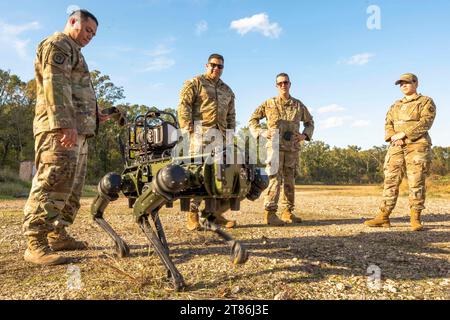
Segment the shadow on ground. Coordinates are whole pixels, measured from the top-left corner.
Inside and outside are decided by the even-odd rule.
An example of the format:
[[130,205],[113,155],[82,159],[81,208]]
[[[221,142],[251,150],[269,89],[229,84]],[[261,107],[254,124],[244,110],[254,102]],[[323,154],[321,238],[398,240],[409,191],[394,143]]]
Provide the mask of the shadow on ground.
[[[319,281],[332,275],[350,276],[366,274],[367,268],[371,265],[375,265],[381,268],[384,279],[409,280],[419,280],[448,277],[450,269],[450,263],[444,258],[431,258],[426,254],[439,254],[446,255],[450,254],[450,233],[429,231],[416,233],[391,231],[382,231],[371,233],[363,233],[353,236],[324,236],[284,238],[267,238],[243,242],[249,251],[252,257],[263,257],[271,259],[277,259],[279,264],[290,261],[294,258],[301,259],[303,263],[291,266],[277,266],[273,268],[245,275],[245,277],[259,276],[284,271],[303,274],[298,277],[289,277],[289,282],[306,282]],[[181,249],[176,245],[172,245],[172,253],[175,257],[173,262],[180,264],[192,258],[196,255],[228,255],[231,250],[224,244],[219,246],[206,246],[202,248],[190,249]],[[201,284],[197,284],[198,288],[201,288]],[[308,275],[304,276],[305,271]]]

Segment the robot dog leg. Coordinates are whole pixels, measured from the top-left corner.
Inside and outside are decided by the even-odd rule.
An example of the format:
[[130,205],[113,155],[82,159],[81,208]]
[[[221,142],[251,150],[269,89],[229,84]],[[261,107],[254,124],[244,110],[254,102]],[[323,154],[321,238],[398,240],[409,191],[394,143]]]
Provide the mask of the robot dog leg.
[[98,194],[91,206],[91,212],[93,219],[110,237],[114,241],[116,254],[120,257],[125,257],[129,256],[130,250],[126,243],[114,230],[103,217],[104,211],[111,201],[114,201],[118,199],[118,194],[121,189],[121,175],[114,173],[109,173],[101,179],[98,185]]

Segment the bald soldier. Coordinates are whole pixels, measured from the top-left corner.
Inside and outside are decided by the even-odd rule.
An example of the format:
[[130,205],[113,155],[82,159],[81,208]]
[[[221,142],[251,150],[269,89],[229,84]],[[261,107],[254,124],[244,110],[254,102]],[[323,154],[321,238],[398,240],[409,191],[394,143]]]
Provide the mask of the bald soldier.
[[[267,145],[268,153],[279,152],[278,172],[273,172],[275,168],[273,163],[268,163],[269,178],[270,180],[264,203],[265,208],[264,219],[265,224],[279,226],[284,224],[301,223],[302,219],[294,214],[295,206],[295,174],[298,161],[301,140],[311,141],[314,129],[314,121],[306,106],[300,100],[296,99],[290,95],[291,83],[289,77],[286,73],[280,73],[276,78],[276,86],[278,89],[278,96],[267,100],[261,105],[256,110],[251,117],[249,124],[250,130],[254,136],[263,136],[269,140]],[[284,209],[281,215],[281,221],[276,214],[280,195],[281,185],[283,185],[283,201]],[[277,131],[279,135],[279,150],[273,150],[273,144],[271,140]],[[262,129],[259,122],[263,118],[267,119],[267,130]],[[300,122],[304,122],[304,130],[300,134]]]
[[57,32],[40,43],[38,47],[35,63],[35,75],[37,87],[37,98],[33,128],[35,140],[35,162],[37,170],[33,180],[29,197],[24,209],[23,232],[27,239],[27,247],[24,258],[27,262],[45,265],[65,264],[66,259],[54,253],[53,251],[83,249],[88,246],[85,242],[75,240],[64,229],[73,223],[77,212],[80,207],[80,200],[86,172],[88,147],[87,138],[94,136],[99,124],[107,118],[98,114],[96,99],[86,62],[81,52],[81,48],[87,46],[97,32],[98,22],[95,16],[85,10],[77,10],[69,18],[63,33]]
[[412,231],[418,231],[423,229],[420,218],[424,207],[426,190],[425,185],[425,179],[429,171],[432,157],[431,147],[432,143],[428,132],[432,126],[436,113],[436,108],[432,98],[416,93],[419,83],[416,75],[408,73],[401,76],[395,84],[400,85],[400,89],[404,95],[404,98],[395,102],[388,111],[385,124],[385,141],[390,143],[384,166],[384,172],[385,178],[384,183],[383,200],[380,206],[378,214],[374,219],[366,221],[365,224],[370,227],[391,227],[389,217],[396,204],[399,192],[399,188],[405,172],[408,178],[409,190],[410,222]]
[[[231,88],[220,79],[224,68],[224,56],[217,54],[211,54],[206,65],[206,73],[185,82],[180,94],[180,101],[178,107],[178,119],[181,128],[189,133],[190,149],[190,155],[203,154],[204,148],[212,142],[207,135],[217,133],[225,140],[226,134],[226,130],[230,130],[234,131],[236,126],[235,113],[235,96]],[[191,231],[200,229],[199,218],[199,208],[201,201],[197,199],[191,200],[190,211],[187,215],[187,229]],[[215,215],[214,222],[227,228],[232,228],[236,225],[235,221],[225,219],[222,215]]]

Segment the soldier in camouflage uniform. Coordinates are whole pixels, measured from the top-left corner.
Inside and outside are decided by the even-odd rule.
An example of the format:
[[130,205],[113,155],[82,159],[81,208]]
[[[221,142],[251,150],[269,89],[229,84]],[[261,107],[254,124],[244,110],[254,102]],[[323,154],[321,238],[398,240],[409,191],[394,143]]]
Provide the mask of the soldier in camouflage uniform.
[[[212,54],[209,58],[206,67],[206,73],[185,82],[180,94],[180,101],[178,107],[178,117],[181,128],[189,133],[190,143],[189,149],[191,155],[202,154],[205,148],[213,141],[207,137],[212,133],[217,133],[220,137],[222,143],[225,138],[226,130],[235,130],[236,125],[235,114],[235,96],[230,87],[223,82],[220,78],[223,72],[224,64],[224,60],[223,56],[216,54]],[[195,199],[191,201],[190,210],[187,215],[187,228],[192,231],[200,229],[199,218],[199,208],[201,200]],[[227,228],[232,228],[236,225],[235,221],[228,220],[220,215],[215,215],[215,222]]]
[[95,135],[99,122],[107,119],[98,114],[95,94],[91,82],[89,70],[80,49],[89,43],[96,33],[98,21],[92,14],[84,10],[78,10],[70,16],[63,33],[58,32],[44,40],[38,46],[35,64],[35,74],[37,86],[37,98],[33,128],[35,139],[35,162],[37,170],[33,180],[29,197],[24,209],[23,233],[27,238],[28,246],[24,256],[26,261],[38,264],[49,265],[66,263],[66,259],[53,252],[59,250],[85,249],[88,245],[84,242],[78,241],[68,235],[65,228],[73,223],[77,212],[80,207],[80,199],[86,173],[88,145],[86,139]]
[[389,110],[386,117],[385,130],[385,141],[390,143],[384,166],[385,179],[384,183],[383,200],[380,206],[378,215],[374,219],[366,221],[365,224],[370,227],[390,227],[389,217],[396,204],[399,192],[399,187],[406,171],[409,187],[410,222],[412,231],[418,231],[423,229],[420,219],[421,213],[424,208],[426,190],[425,189],[425,179],[428,173],[432,159],[431,140],[428,133],[433,123],[436,113],[436,108],[432,99],[417,93],[418,79],[415,75],[408,73],[401,76],[395,84],[399,86],[404,95],[403,99],[396,101]]
[[[252,133],[256,137],[261,135],[269,140],[267,144],[268,156],[274,152],[279,152],[279,164],[268,162],[268,169],[270,181],[264,203],[265,207],[265,224],[280,226],[286,223],[300,223],[302,219],[294,215],[295,203],[295,174],[298,161],[301,140],[311,141],[314,129],[314,122],[312,117],[305,105],[300,101],[289,95],[291,84],[288,74],[282,73],[276,77],[276,84],[279,92],[279,96],[269,99],[256,109],[249,122],[249,126]],[[280,220],[276,214],[278,207],[278,202],[280,195],[280,190],[283,183],[283,204],[284,208]],[[276,133],[279,137],[279,150],[273,150],[277,147],[273,145],[273,138]],[[263,130],[258,122],[263,118],[267,119],[267,130]],[[302,134],[299,133],[300,129],[300,122],[304,122],[304,129]],[[270,156],[267,159],[277,159]]]

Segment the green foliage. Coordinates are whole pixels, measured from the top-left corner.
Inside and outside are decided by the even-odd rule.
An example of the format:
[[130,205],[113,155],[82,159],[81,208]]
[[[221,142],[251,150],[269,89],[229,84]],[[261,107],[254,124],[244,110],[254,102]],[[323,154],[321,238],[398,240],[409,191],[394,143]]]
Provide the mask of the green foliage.
[[[387,145],[380,147],[375,146],[368,150],[362,150],[356,146],[349,146],[346,148],[333,148],[321,141],[314,141],[305,145],[302,150],[299,157],[299,169],[297,175],[297,181],[301,183],[315,183],[317,182],[331,184],[355,184],[380,183],[384,180],[383,169],[384,161],[387,151]],[[433,147],[433,159],[431,169],[431,175],[445,176],[449,174],[450,170],[450,147]]]
[[431,167],[431,173],[437,175],[444,176],[448,174],[450,170],[450,148],[448,147],[442,147],[436,146],[432,148],[433,154],[433,161]]
[[34,150],[34,145],[32,129],[32,125],[34,114],[34,107],[36,98],[34,80],[24,83],[17,75],[11,75],[9,71],[4,71],[0,69],[0,162],[0,168],[10,167],[17,170],[19,166],[20,161],[27,159],[32,159]]
[[4,170],[0,170],[0,198],[10,198],[19,196],[23,197],[27,195],[31,187],[31,183],[22,181],[18,177],[18,173],[14,172],[10,170],[2,169]]

